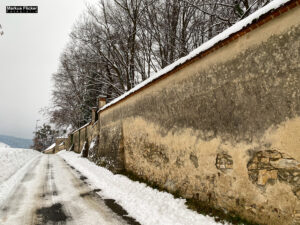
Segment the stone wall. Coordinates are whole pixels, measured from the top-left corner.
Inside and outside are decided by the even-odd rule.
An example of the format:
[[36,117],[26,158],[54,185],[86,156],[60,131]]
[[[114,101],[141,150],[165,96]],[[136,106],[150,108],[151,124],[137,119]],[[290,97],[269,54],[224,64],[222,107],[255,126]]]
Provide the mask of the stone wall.
[[95,156],[96,162],[99,165],[107,168],[114,172],[116,172],[120,171],[124,169],[124,153],[123,140],[122,122],[118,121],[112,121],[109,125],[101,124],[101,128],[99,134],[99,138],[98,151]]
[[73,133],[73,138],[72,142],[74,146],[74,152],[79,153],[80,153],[80,130],[78,130]]
[[85,156],[89,157],[89,159],[93,159],[93,157],[98,146],[99,140],[99,125],[98,121],[95,121],[95,122],[87,127],[87,140],[86,138],[87,146],[87,151],[88,151]]
[[296,7],[273,19],[205,56],[191,62],[166,77],[131,96],[99,112],[99,143],[94,159],[103,165],[108,163],[110,168],[114,171],[126,170],[154,183],[172,192],[180,193],[181,196],[198,200],[219,209],[226,211],[232,211],[249,220],[262,224],[300,224],[300,201],[299,197],[300,183],[299,177],[300,163],[300,71],[300,7]]
[[52,148],[42,152],[45,154],[54,154],[55,152],[55,147]]
[[65,141],[65,148],[66,150],[70,150],[74,147],[73,144],[73,134],[69,134]]
[[84,126],[81,128],[73,132],[70,137],[71,140],[69,142],[72,144],[68,147],[72,147],[72,150],[77,153],[81,153],[81,151],[86,147],[88,152],[88,150],[92,142],[96,140],[99,134],[98,120],[93,123],[89,123]]
[[81,152],[83,149],[85,143],[87,139],[87,127],[84,128],[79,130],[79,135],[80,133],[79,138],[79,147],[77,151],[77,152],[81,153]]
[[56,153],[60,151],[65,149],[65,142],[67,139],[68,138],[64,138],[60,137],[61,138],[56,138],[55,142],[56,144],[54,149],[54,153]]
[[99,133],[99,131],[98,122],[94,122],[96,123],[90,125],[90,126],[87,127],[87,140],[89,144],[94,140]]

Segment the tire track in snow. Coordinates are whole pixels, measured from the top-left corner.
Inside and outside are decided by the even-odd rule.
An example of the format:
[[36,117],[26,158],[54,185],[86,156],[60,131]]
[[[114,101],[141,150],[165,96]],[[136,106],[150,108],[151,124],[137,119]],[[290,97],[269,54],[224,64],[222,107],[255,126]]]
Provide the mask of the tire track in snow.
[[54,224],[58,224],[62,225],[67,223],[67,220],[71,220],[71,217],[66,215],[65,210],[62,204],[55,202],[55,197],[59,194],[55,183],[55,179],[53,169],[53,164],[50,158],[47,154],[47,159],[45,165],[45,174],[42,185],[40,189],[39,197],[38,202],[39,202],[36,206],[34,213],[33,211],[34,216],[34,220],[32,224],[35,225]]
[[74,168],[69,167],[60,157],[53,155],[43,155],[32,162],[26,172],[20,183],[17,187],[14,193],[5,203],[0,209],[0,224],[7,225],[93,225],[98,225],[102,224],[109,225],[141,225],[132,218],[127,216],[127,212],[112,199],[103,199],[101,196],[101,190],[97,189],[92,189],[87,178]]
[[[30,207],[22,208],[22,207],[26,201],[26,197],[35,191],[30,189],[29,183],[36,178],[36,173],[34,172],[37,166],[38,167],[39,166],[41,157],[38,157],[28,166],[27,171],[24,176],[20,181],[20,183],[11,194],[0,209],[0,224],[11,224],[13,225],[18,224],[9,222],[16,217],[16,221],[22,221],[22,223],[18,222],[19,225],[20,224],[31,224],[32,218],[31,213],[28,213],[28,211],[30,211],[31,205],[28,206]],[[22,215],[22,217],[20,220],[20,215]],[[26,211],[27,213],[23,213]]]
[[132,225],[140,225],[140,223],[133,218],[129,216],[127,211],[113,199],[105,199],[101,197],[101,190],[99,189],[92,189],[89,187],[87,182],[88,178],[81,174],[82,173],[73,167],[74,166],[69,165],[64,159],[64,161],[69,167],[77,176],[75,174],[75,177],[79,178],[82,182],[74,185],[79,188],[80,192],[80,196],[88,201],[93,202],[93,201],[100,202],[104,202],[107,207],[114,213],[122,218],[127,224]]

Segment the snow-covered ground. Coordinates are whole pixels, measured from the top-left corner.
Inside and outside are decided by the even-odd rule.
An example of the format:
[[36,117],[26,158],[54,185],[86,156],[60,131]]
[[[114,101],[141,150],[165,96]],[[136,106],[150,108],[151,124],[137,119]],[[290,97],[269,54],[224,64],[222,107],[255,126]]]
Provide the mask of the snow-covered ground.
[[4,182],[14,174],[21,168],[29,161],[36,156],[40,154],[39,152],[29,149],[19,149],[15,148],[3,147],[0,146],[0,172],[1,170],[0,177],[0,184]]
[[[128,224],[121,217],[105,206],[109,202],[114,201],[128,212],[128,218],[134,218],[139,224],[146,225],[214,225],[218,224],[212,217],[204,216],[190,210],[186,207],[184,199],[176,199],[170,194],[153,189],[142,183],[132,181],[125,176],[112,174],[109,170],[97,166],[93,163],[77,154],[72,152],[62,151],[56,155],[46,155],[30,149],[24,149],[4,148],[2,144],[0,151],[0,224],[22,224],[29,224],[25,220],[32,221],[33,217],[37,222],[44,218],[36,214],[41,206],[45,207],[52,210],[51,206],[61,205],[68,218],[72,218],[72,220],[65,220],[66,224],[96,224],[100,221],[104,224]],[[97,192],[98,198],[88,194]],[[67,166],[62,158],[71,166]],[[36,196],[42,197],[36,200]],[[53,218],[54,222],[58,217]],[[85,212],[81,214],[77,212]]]
[[86,176],[94,187],[101,189],[100,196],[105,199],[113,199],[127,211],[129,215],[134,218],[143,225],[215,225],[220,223],[215,222],[213,218],[208,216],[204,216],[190,210],[186,207],[184,199],[175,199],[171,194],[153,189],[142,183],[132,181],[125,176],[119,175],[115,175],[108,170],[104,168],[96,166],[95,164],[86,159],[80,157],[80,155],[65,150],[58,153],[61,157],[78,170],[85,176]]
[[40,155],[40,153],[36,151],[29,149],[22,149],[12,148],[2,143],[0,145],[0,172],[1,170],[0,177],[0,205],[11,192],[13,192],[14,188],[20,181],[23,177],[25,172],[26,172],[26,168],[32,161],[34,159]]
[[3,148],[9,148],[10,146],[4,143],[0,142],[0,149]]

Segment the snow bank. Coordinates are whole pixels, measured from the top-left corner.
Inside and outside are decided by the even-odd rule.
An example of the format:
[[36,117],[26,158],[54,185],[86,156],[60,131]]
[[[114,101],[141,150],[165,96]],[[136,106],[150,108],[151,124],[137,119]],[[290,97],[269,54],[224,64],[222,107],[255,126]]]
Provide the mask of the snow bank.
[[10,146],[4,143],[0,142],[0,149],[3,148],[10,148]]
[[244,19],[238,22],[224,31],[208,41],[204,43],[200,46],[191,52],[186,56],[179,59],[151,76],[127,92],[120,96],[115,99],[98,110],[98,112],[103,110],[112,105],[115,104],[133,93],[150,83],[162,76],[170,72],[177,67],[192,59],[200,54],[214,46],[218,43],[224,40],[233,34],[238,32],[248,25],[252,24],[252,22],[271,11],[276,9],[290,1],[291,0],[277,0],[271,2],[258,10]]
[[31,159],[40,154],[40,153],[34,150],[28,149],[7,148],[1,148],[0,146],[0,172],[1,170],[0,177],[0,184],[7,180],[10,177],[18,170],[22,167]]
[[212,217],[204,216],[190,210],[186,207],[184,199],[175,199],[171,194],[164,192],[160,192],[147,186],[143,183],[135,182],[122,175],[115,175],[105,168],[99,167],[87,159],[81,158],[79,155],[72,152],[62,151],[57,153],[70,164],[80,171],[83,175],[87,177],[92,184],[97,188],[101,189],[101,196],[104,198],[113,199],[125,209],[129,214],[129,215],[144,225],[214,225],[218,224]]
[[27,171],[27,167],[41,154],[38,152],[30,149],[26,149],[6,148],[0,147],[0,169],[1,173],[0,174],[0,206],[14,189],[24,176]]

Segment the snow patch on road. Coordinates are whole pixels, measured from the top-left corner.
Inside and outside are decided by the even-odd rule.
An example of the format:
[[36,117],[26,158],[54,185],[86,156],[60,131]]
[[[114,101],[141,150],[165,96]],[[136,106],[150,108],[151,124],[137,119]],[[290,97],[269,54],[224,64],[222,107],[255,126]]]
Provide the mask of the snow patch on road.
[[79,157],[81,156],[72,152],[62,151],[57,154],[78,170],[91,181],[95,187],[101,189],[101,197],[109,199],[113,199],[127,211],[129,215],[144,225],[212,225],[221,224],[216,222],[215,222],[213,218],[208,216],[204,216],[190,210],[186,207],[184,199],[176,199],[170,194],[165,192],[161,192],[145,185],[145,184],[133,181],[122,175],[115,175],[108,170],[102,167],[100,167],[91,162],[87,159]]
[[0,207],[3,202],[7,199],[14,190],[14,189],[20,182],[26,173],[29,165],[41,154],[36,151],[30,149],[26,149],[6,148],[0,147],[0,172],[1,170],[0,177]]

